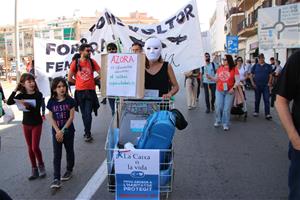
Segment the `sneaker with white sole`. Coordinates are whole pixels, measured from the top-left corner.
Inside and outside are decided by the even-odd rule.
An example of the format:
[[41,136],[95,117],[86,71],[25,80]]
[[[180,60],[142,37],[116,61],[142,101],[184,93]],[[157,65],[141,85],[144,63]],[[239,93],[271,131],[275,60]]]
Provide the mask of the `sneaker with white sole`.
[[219,127],[221,124],[219,122],[215,122],[214,125],[214,127]]
[[253,115],[253,117],[258,117],[259,114],[256,112],[254,112]]
[[71,179],[72,177],[72,172],[70,171],[66,171],[62,177],[61,178],[62,181],[67,181]]
[[229,131],[229,127],[227,126],[223,126],[223,130],[225,131]]
[[56,188],[57,188],[57,189],[61,187],[61,181],[57,179],[55,179],[52,183],[50,187],[50,188],[54,188],[52,189]]

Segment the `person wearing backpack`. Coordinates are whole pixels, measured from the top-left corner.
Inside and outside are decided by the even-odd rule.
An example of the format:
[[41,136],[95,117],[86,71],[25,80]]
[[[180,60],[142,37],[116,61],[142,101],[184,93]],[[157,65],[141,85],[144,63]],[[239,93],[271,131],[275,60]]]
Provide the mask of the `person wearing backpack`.
[[[210,113],[210,111],[214,111],[215,109],[215,97],[216,87],[216,83],[214,80],[208,79],[208,76],[210,76],[214,77],[216,74],[216,69],[217,67],[215,63],[210,61],[210,55],[209,53],[205,53],[205,59],[206,65],[201,67],[201,73],[204,89],[205,95],[206,109],[206,113]],[[211,98],[210,96],[211,93]]]
[[92,112],[94,111],[97,116],[97,111],[100,106],[99,104],[97,95],[95,90],[96,84],[95,86],[94,76],[93,74],[95,70],[100,76],[100,67],[94,59],[90,58],[90,54],[92,50],[91,45],[84,43],[79,48],[80,58],[72,61],[68,75],[68,82],[75,84],[75,98],[76,102],[80,109],[82,116],[84,127],[84,132],[85,142],[89,142],[93,140],[91,133],[92,119]]

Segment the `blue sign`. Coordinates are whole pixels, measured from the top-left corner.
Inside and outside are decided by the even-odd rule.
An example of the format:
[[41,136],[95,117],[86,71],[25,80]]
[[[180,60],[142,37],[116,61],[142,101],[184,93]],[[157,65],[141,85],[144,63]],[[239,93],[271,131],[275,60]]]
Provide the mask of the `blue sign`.
[[238,36],[226,36],[226,41],[227,53],[230,54],[237,54],[238,52]]
[[159,150],[144,150],[137,149],[133,150],[119,150],[114,152],[115,169],[116,179],[116,193],[115,200],[135,200],[137,199],[142,200],[142,199],[149,200],[158,200],[160,196],[160,176],[159,178],[160,171]]

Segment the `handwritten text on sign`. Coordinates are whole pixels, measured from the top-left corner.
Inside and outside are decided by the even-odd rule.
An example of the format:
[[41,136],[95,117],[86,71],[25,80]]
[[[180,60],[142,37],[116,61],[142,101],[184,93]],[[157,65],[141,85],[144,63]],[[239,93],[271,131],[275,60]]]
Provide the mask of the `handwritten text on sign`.
[[137,54],[109,54],[108,57],[107,80],[107,95],[110,96],[116,96],[133,97],[136,95],[137,81],[137,71],[138,63]]

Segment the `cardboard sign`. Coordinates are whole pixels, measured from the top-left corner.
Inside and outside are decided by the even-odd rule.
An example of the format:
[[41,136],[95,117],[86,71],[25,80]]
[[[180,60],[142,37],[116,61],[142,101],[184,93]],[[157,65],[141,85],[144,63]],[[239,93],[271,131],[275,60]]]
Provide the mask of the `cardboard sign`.
[[116,178],[116,200],[143,199],[159,199],[159,188],[160,184],[159,171],[159,150],[142,150],[116,150],[114,153],[115,168]]
[[101,62],[101,92],[102,96],[117,96],[121,97],[142,98],[144,97],[145,68],[145,56],[142,54],[108,54],[102,55]]

